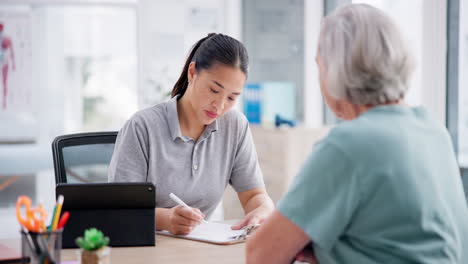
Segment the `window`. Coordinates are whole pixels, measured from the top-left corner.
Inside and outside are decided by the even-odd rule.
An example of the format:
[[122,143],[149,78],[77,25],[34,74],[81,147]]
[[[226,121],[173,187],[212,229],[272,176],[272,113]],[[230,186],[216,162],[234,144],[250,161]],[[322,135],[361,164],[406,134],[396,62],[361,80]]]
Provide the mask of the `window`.
[[[136,7],[132,5],[88,5],[84,4],[68,5],[58,5],[45,3],[36,5],[6,5],[0,6],[1,37],[5,47],[0,53],[0,62],[7,71],[3,78],[0,115],[13,117],[13,121],[18,122],[22,114],[27,113],[31,121],[29,125],[17,124],[17,134],[1,132],[1,139],[16,137],[16,141],[36,142],[40,140],[40,136],[49,133],[45,138],[49,139],[59,134],[85,131],[114,130],[120,127],[137,109],[137,30]],[[43,131],[44,123],[50,122],[56,126],[53,131]],[[30,135],[24,127],[37,131],[35,135]],[[25,134],[21,138],[18,134]]]
[[117,7],[67,7],[61,8],[62,17],[55,17],[56,23],[51,23],[48,31],[63,33],[63,51],[61,55],[64,61],[65,70],[64,75],[65,86],[68,91],[65,95],[66,101],[66,119],[65,129],[69,132],[116,130],[137,110],[137,83],[136,14],[134,9]]
[[[137,99],[137,75],[138,71],[137,54],[137,23],[136,2],[129,1],[116,4],[97,4],[92,1],[76,1],[76,3],[59,4],[54,1],[41,1],[31,5],[29,0],[0,5],[0,39],[3,43],[0,53],[0,67],[9,69],[4,82],[0,82],[0,123],[8,124],[8,128],[0,130],[0,215],[14,216],[14,205],[18,196],[27,193],[36,205],[39,201],[49,210],[54,205],[54,176],[50,145],[54,137],[64,134],[91,131],[118,130],[131,115],[138,110]],[[5,227],[5,232],[1,231],[0,237],[13,237],[18,235],[19,225],[14,217],[0,218],[0,225]]]
[[458,65],[459,69],[458,74],[458,124],[458,153],[460,166],[464,168],[468,168],[468,89],[467,91],[468,85],[468,3],[465,1],[460,1],[459,34],[459,56]]

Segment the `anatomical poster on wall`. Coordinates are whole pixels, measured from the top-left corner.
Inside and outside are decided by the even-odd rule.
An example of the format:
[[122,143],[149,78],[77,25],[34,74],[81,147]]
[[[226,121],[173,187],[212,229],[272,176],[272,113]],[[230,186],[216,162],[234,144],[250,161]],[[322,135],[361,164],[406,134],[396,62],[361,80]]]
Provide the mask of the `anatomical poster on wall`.
[[5,124],[1,126],[0,133],[0,142],[34,141],[34,137],[33,133],[37,129],[33,129],[37,124],[35,113],[32,79],[32,18],[30,10],[0,9],[0,123]]

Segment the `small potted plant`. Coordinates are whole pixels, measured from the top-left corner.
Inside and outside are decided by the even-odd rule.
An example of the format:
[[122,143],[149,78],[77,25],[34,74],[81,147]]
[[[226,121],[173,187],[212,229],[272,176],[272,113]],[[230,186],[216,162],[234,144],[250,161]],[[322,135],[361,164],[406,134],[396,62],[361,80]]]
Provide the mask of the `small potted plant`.
[[91,228],[84,231],[84,237],[79,237],[74,241],[80,248],[79,256],[81,264],[103,264],[110,263],[110,250],[107,246],[109,242],[109,238],[105,237],[103,233],[95,228]]

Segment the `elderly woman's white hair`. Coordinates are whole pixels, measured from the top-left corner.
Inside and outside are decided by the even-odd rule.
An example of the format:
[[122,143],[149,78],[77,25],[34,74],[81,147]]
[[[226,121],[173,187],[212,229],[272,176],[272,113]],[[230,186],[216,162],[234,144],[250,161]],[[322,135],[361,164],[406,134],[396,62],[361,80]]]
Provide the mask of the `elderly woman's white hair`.
[[408,88],[408,82],[413,69],[413,59],[404,41],[402,34],[390,17],[378,9],[366,4],[350,4],[340,8],[325,18],[322,23],[318,49],[318,53],[326,72],[325,80],[327,84],[327,91],[333,96],[340,99],[344,99],[354,104],[365,105],[376,105],[396,101],[403,98]]

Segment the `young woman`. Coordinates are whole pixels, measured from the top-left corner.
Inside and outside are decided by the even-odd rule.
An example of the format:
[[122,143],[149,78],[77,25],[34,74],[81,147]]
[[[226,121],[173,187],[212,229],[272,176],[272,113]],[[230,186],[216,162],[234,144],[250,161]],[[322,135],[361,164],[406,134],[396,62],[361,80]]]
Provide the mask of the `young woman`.
[[[156,186],[156,229],[169,231],[175,234],[188,234],[205,216],[209,217],[221,200],[227,184],[231,184],[236,191],[246,214],[245,218],[232,228],[237,229],[258,223],[268,216],[274,207],[272,202],[266,192],[254,145],[246,118],[239,112],[232,109],[241,94],[247,76],[248,64],[248,54],[242,43],[226,35],[212,33],[198,41],[191,50],[179,79],[174,86],[171,100],[138,112],[121,129],[117,138],[114,152],[109,169],[109,181],[130,182],[152,181]],[[179,206],[168,197],[171,192],[180,197],[191,209]]]

